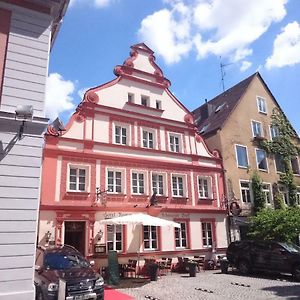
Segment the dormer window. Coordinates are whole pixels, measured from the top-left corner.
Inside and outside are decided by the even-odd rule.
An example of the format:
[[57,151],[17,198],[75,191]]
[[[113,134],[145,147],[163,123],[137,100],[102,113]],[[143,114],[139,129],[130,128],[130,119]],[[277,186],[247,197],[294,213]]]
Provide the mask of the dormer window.
[[267,114],[266,100],[264,98],[257,96],[257,102],[258,110],[260,113]]
[[219,112],[224,106],[226,104],[224,103],[220,105],[216,108],[215,113]]
[[147,106],[150,106],[150,98],[147,96],[143,96],[142,94],[141,99],[141,105],[149,107]]
[[199,133],[201,134],[205,132],[208,128],[210,124],[207,124],[203,126]]

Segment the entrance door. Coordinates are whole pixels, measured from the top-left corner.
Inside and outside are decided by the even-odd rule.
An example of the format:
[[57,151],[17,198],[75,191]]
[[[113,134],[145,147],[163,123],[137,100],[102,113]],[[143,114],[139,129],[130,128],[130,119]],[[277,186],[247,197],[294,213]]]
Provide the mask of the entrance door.
[[64,243],[70,245],[74,247],[79,251],[80,251],[82,255],[85,255],[85,222],[65,222],[65,228]]

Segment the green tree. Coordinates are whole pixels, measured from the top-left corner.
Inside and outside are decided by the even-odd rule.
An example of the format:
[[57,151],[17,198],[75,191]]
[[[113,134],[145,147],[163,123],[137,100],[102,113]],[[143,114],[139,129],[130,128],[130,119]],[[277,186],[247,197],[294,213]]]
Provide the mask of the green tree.
[[262,181],[259,175],[256,171],[254,171],[252,176],[251,179],[252,188],[254,200],[253,211],[255,215],[260,211],[265,208],[266,202],[265,195],[263,191],[263,186]]
[[290,207],[283,210],[279,209],[275,210],[269,208],[259,211],[256,216],[250,217],[250,226],[248,235],[255,239],[274,240],[288,242],[294,242],[298,237],[300,233],[300,207]]
[[296,205],[296,200],[297,188],[294,182],[294,177],[293,172],[291,166],[291,160],[300,154],[300,148],[295,144],[295,140],[299,139],[296,133],[289,122],[279,109],[275,108],[273,110],[271,118],[272,118],[271,125],[273,128],[277,130],[277,136],[271,141],[264,140],[260,141],[260,147],[264,149],[268,154],[272,154],[280,156],[283,162],[284,168],[284,173],[280,175],[280,181],[287,187],[289,194],[289,199],[291,207]]

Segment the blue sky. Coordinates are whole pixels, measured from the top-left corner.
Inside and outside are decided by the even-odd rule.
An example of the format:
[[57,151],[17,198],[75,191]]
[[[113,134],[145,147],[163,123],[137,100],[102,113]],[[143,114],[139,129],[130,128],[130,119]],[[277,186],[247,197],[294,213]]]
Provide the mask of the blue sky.
[[46,108],[47,116],[52,119],[59,115],[65,124],[81,99],[84,91],[88,88],[102,84],[114,78],[113,69],[117,64],[121,64],[128,57],[131,45],[144,42],[155,52],[156,61],[172,84],[170,89],[187,108],[192,110],[222,92],[220,62],[226,65],[224,78],[225,88],[229,88],[258,70],[296,130],[300,134],[300,0],[143,0],[71,0],[60,31],[51,52],[47,85]]

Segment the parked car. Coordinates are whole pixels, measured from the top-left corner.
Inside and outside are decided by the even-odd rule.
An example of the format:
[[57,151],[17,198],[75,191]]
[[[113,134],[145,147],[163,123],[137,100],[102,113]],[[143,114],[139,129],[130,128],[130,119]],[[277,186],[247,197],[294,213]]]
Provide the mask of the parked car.
[[254,270],[258,270],[279,273],[289,273],[293,275],[297,281],[300,281],[300,248],[292,243],[285,243],[273,241],[258,241],[247,240],[243,241],[237,241],[233,242],[228,246],[227,253],[227,260],[230,265],[237,268],[243,274],[247,274]]
[[35,267],[35,275],[34,282],[36,290],[36,300],[58,300],[58,291],[65,288],[65,300],[82,300],[91,299],[104,300],[104,282],[102,277],[94,271],[91,265],[74,247],[66,245],[61,246],[37,247]]

